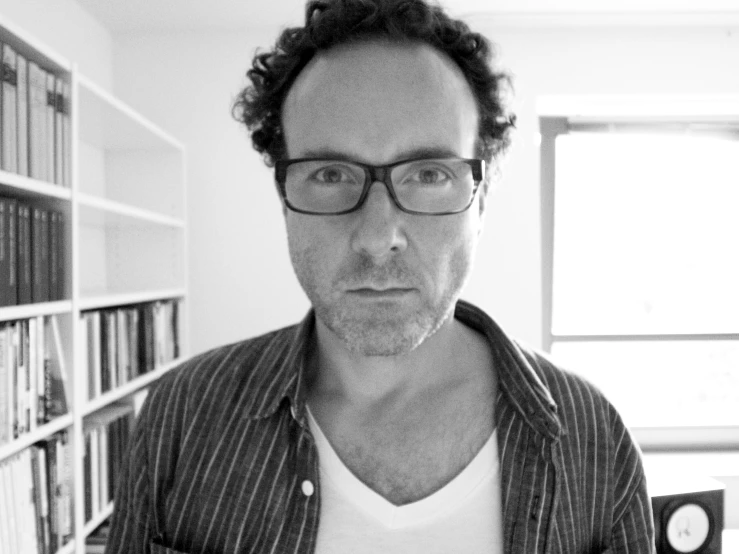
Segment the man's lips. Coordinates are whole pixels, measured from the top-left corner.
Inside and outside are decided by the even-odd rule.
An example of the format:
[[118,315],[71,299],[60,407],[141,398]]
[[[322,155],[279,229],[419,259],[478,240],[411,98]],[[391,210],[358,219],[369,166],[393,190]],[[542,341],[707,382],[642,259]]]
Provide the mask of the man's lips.
[[346,292],[355,295],[370,297],[393,297],[402,296],[411,292],[416,289],[404,287],[372,288],[374,287],[359,287],[350,289]]

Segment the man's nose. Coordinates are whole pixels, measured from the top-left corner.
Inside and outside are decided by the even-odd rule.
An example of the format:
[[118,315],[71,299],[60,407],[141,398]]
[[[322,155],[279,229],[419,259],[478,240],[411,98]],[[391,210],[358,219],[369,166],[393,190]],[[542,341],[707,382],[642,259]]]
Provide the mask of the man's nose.
[[404,251],[407,246],[407,241],[404,227],[405,215],[394,202],[386,185],[380,181],[375,181],[371,185],[363,206],[354,214],[356,218],[356,225],[352,232],[352,247],[356,252],[368,255],[377,261],[394,254]]

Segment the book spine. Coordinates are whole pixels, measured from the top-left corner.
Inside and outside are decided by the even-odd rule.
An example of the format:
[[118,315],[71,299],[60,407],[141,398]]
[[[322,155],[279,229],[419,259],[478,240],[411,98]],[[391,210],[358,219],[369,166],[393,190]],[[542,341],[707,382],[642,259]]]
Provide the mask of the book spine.
[[4,474],[5,474],[7,462],[0,459],[0,552],[5,553],[9,553],[13,551],[11,546],[10,535],[12,531],[9,527],[9,521],[10,517],[7,506],[10,504],[10,492],[6,490]]
[[18,202],[17,212],[18,216],[17,252],[18,270],[18,304],[27,304],[32,302],[32,292],[31,269],[32,265],[31,252],[31,224],[30,207],[24,203]]
[[18,169],[17,135],[17,58],[15,50],[7,44],[3,44],[2,49],[2,150],[0,157],[2,161],[1,165],[3,170],[16,173]]
[[64,233],[65,223],[65,215],[61,212],[57,212],[56,236],[57,240],[56,248],[57,252],[57,276],[58,274],[56,297],[57,300],[63,300],[66,296],[66,281],[67,273],[66,268],[67,258],[65,250],[66,245]]
[[54,170],[55,183],[59,185],[64,185],[64,155],[63,151],[64,145],[63,127],[64,99],[63,92],[64,84],[61,78],[57,78],[55,83],[54,128],[55,132],[54,137],[54,149],[55,171]]
[[9,289],[8,276],[9,271],[7,227],[6,221],[7,217],[7,202],[5,198],[0,197],[0,306],[8,306]]
[[28,343],[27,357],[28,377],[29,417],[29,430],[32,431],[36,429],[38,420],[38,397],[40,389],[40,384],[38,380],[37,339],[38,341],[37,330],[37,321],[35,317],[25,321],[28,331],[27,339]]
[[92,499],[92,463],[91,440],[91,431],[89,430],[84,433],[84,456],[83,460],[84,480],[84,519],[86,523],[93,518]]
[[71,110],[71,98],[70,94],[71,88],[69,84],[64,81],[63,88],[63,116],[62,120],[63,128],[63,165],[64,185],[70,188],[72,184],[71,165],[71,122],[70,118]]
[[43,249],[42,238],[41,209],[35,206],[30,208],[31,212],[31,256],[32,260],[31,277],[32,284],[31,289],[31,301],[37,303],[45,301],[43,297],[43,290],[42,251]]
[[46,76],[46,91],[45,126],[46,130],[45,135],[46,157],[46,182],[55,183],[55,144],[55,130],[56,108],[56,79],[53,73],[47,71]]
[[25,176],[29,176],[29,95],[28,72],[28,63],[25,57],[17,55],[17,74],[18,78],[17,89],[17,121],[18,131],[17,135],[18,153],[18,173]]
[[110,354],[110,349],[108,345],[109,339],[109,320],[105,311],[99,311],[100,325],[100,370],[101,390],[103,393],[109,391],[111,388],[110,377],[110,370],[111,362],[109,352]]
[[7,287],[5,292],[7,305],[15,305],[18,301],[18,266],[17,262],[18,248],[17,234],[18,230],[18,216],[17,212],[18,206],[17,201],[13,199],[6,199],[7,213],[5,235],[7,237],[6,250],[8,263],[7,266],[7,274],[3,276],[2,281],[7,283]]
[[42,123],[44,116],[46,89],[45,83],[46,79],[45,72],[35,63],[29,60],[28,69],[29,95],[29,175],[36,179],[44,179],[46,174],[45,161],[44,136],[45,127]]
[[17,438],[20,433],[20,426],[19,415],[20,409],[19,390],[18,363],[17,365],[18,344],[19,340],[18,335],[18,327],[17,323],[10,323],[7,328],[8,336],[8,366],[10,374],[11,405],[10,407],[11,419],[10,423],[12,431],[12,437]]
[[59,286],[58,281],[60,276],[59,269],[59,253],[58,249],[59,245],[58,226],[58,219],[59,213],[50,209],[49,214],[48,234],[49,254],[48,282],[49,286],[48,297],[50,301],[60,300],[59,291]]
[[37,365],[38,385],[39,389],[38,394],[38,411],[37,416],[38,424],[40,425],[50,420],[49,408],[51,400],[50,394],[51,392],[50,385],[51,385],[48,373],[48,360],[46,344],[46,326],[43,316],[37,316],[36,321],[37,345]]
[[11,389],[10,384],[9,369],[7,365],[7,359],[6,350],[8,346],[6,328],[5,324],[0,324],[0,445],[10,442],[12,435],[10,424]]
[[57,460],[57,446],[58,436],[55,435],[45,442],[46,455],[47,461],[47,478],[49,493],[49,551],[54,554],[59,548],[59,507],[58,496],[59,490]]
[[50,262],[49,264],[50,254],[49,227],[49,212],[45,209],[40,209],[40,247],[41,251],[40,258],[40,269],[41,275],[39,279],[41,286],[41,301],[45,302],[50,300]]

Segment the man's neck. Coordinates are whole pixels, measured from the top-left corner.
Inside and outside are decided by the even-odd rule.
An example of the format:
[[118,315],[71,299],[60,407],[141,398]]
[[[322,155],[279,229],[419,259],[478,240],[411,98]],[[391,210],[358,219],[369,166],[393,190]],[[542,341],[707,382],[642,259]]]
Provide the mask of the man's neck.
[[[318,346],[316,354],[313,376],[309,383],[310,396],[329,396],[359,406],[367,406],[392,400],[401,403],[409,401],[450,380],[465,379],[464,370],[469,365],[462,363],[466,355],[480,349],[480,336],[457,320],[451,315],[435,333],[412,351],[396,356],[366,356],[350,351],[333,332],[318,320],[316,328]],[[450,367],[461,368],[462,372],[449,372]]]

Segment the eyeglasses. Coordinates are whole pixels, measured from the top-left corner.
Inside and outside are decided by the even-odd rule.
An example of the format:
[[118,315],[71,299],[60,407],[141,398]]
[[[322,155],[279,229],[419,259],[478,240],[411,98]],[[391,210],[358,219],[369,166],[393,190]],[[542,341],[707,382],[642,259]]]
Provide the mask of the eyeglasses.
[[383,166],[375,166],[349,161],[313,158],[276,161],[275,178],[288,209],[301,213],[321,215],[341,215],[360,209],[368,195],[371,186],[376,180],[384,183],[391,197],[398,208],[406,213],[424,215],[443,215],[459,213],[469,208],[484,177],[485,163],[479,159],[441,158],[428,158],[405,160]]

